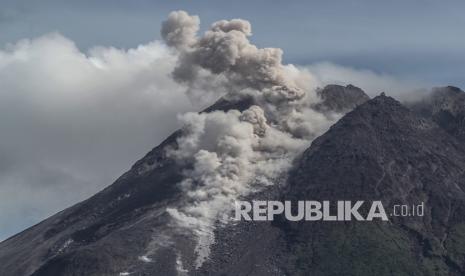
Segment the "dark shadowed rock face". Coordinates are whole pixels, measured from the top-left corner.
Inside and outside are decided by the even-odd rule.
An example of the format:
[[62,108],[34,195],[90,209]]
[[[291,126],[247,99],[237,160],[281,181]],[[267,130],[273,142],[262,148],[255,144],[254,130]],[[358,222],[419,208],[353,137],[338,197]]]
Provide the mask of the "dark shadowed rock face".
[[[250,197],[250,199],[299,200],[382,200],[389,215],[393,204],[414,204],[425,203],[425,217],[390,218],[390,222],[289,222],[281,218],[271,222],[242,222],[216,229],[216,239],[210,257],[200,269],[185,273],[176,270],[177,257],[169,247],[153,256],[150,263],[142,258],[155,236],[163,232],[167,223],[165,208],[175,203],[181,193],[176,185],[181,179],[181,168],[165,155],[164,146],[176,146],[177,132],[140,160],[125,174],[112,185],[88,200],[61,212],[0,244],[0,275],[117,275],[125,271],[138,275],[296,275],[465,275],[465,146],[459,140],[427,117],[420,117],[393,99],[383,95],[359,104],[313,143],[298,159],[286,179]],[[184,253],[185,260],[192,258],[192,240],[188,237],[179,237],[171,247]],[[252,102],[230,103],[220,100],[213,109],[247,108]]]
[[412,104],[411,105],[412,110],[421,116],[429,118],[433,120],[448,132],[459,139],[465,141],[465,92],[459,88],[450,86],[433,89],[431,93],[420,101]]
[[390,222],[289,222],[281,218],[272,222],[245,222],[220,232],[211,260],[203,267],[205,275],[403,275],[465,275],[465,148],[455,138],[431,121],[418,117],[394,99],[383,95],[367,102],[346,115],[326,133],[315,140],[296,162],[295,167],[290,171],[288,184],[281,189],[271,190],[264,194],[255,195],[252,199],[262,199],[335,201],[340,200],[381,200],[389,216],[395,204],[416,204],[425,203],[425,215],[421,217],[390,217]]
[[[143,272],[148,271],[146,275],[153,275],[153,271],[158,271],[162,275],[175,275],[175,259],[170,252],[160,252],[160,259],[156,262],[145,262],[141,259],[157,231],[163,230],[168,221],[166,207],[176,203],[180,196],[180,190],[176,184],[182,180],[182,168],[166,155],[166,147],[177,147],[176,139],[181,133],[177,131],[135,164],[113,184],[89,199],[67,209],[16,235],[0,243],[0,276],[39,275],[117,275],[128,270]],[[232,102],[222,99],[204,111],[234,109],[245,110],[254,102],[249,98],[238,102]],[[179,243],[186,249],[193,246],[187,239]]]
[[364,92],[363,90],[359,88],[352,85],[343,86],[339,85],[328,85],[322,89],[317,91],[322,100],[322,102],[317,105],[317,109],[324,111],[330,111],[340,113],[346,113],[354,108],[370,99]]
[[367,102],[345,116],[325,134],[314,141],[311,146],[302,156],[291,175],[287,199],[341,200],[382,200],[388,214],[393,210],[389,208],[396,204],[414,204],[425,203],[425,217],[391,218],[390,222],[314,223],[286,223],[287,233],[292,233],[290,240],[291,256],[288,271],[300,275],[465,275],[465,151],[463,145],[445,131],[432,122],[418,117],[392,98],[380,96]]

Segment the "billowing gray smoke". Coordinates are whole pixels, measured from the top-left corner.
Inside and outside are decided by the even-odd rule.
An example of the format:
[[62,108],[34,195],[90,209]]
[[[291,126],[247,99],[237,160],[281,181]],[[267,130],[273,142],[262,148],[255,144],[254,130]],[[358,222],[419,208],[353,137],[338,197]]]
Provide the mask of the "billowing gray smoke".
[[181,11],[171,13],[166,21],[162,24],[161,34],[164,40],[168,46],[173,47],[180,49],[188,47],[194,44],[196,40],[196,35],[199,29],[199,25],[200,21],[198,16],[191,16],[186,13],[187,12]]
[[196,37],[199,21],[198,16],[189,16],[184,10],[170,13],[167,21],[163,22],[162,35],[168,45],[180,50],[180,61],[173,74],[176,80],[187,83],[191,85],[203,77],[202,69],[206,70],[211,73],[225,77],[230,92],[246,88],[252,88],[268,94],[268,98],[276,101],[301,99],[304,95],[304,91],[296,83],[288,71],[282,64],[282,50],[275,48],[258,48],[247,39],[252,35],[250,22],[239,19],[234,19],[229,21],[223,20],[214,23],[208,31],[201,37]]
[[178,62],[172,77],[180,83],[187,84],[187,93],[207,93],[214,90],[216,98],[222,96],[233,99],[244,97],[252,97],[257,104],[242,112],[233,110],[227,112],[217,111],[209,113],[187,113],[180,118],[183,124],[183,134],[178,140],[178,148],[169,150],[169,154],[179,162],[193,164],[192,169],[184,171],[185,180],[180,184],[186,193],[186,200],[184,204],[168,210],[177,223],[187,229],[192,229],[198,238],[197,253],[197,266],[200,266],[209,253],[209,247],[214,240],[213,229],[219,224],[229,223],[223,215],[228,213],[234,205],[235,200],[273,184],[290,166],[293,159],[307,147],[312,139],[327,129],[340,116],[336,114],[322,114],[311,108],[318,100],[315,91],[316,86],[308,72],[302,71],[291,65],[282,65],[282,50],[274,48],[258,48],[249,41],[252,32],[250,23],[242,19],[222,20],[214,23],[202,36],[198,36],[199,18],[181,11],[171,13],[163,25],[161,33],[167,45],[171,46],[178,55]]

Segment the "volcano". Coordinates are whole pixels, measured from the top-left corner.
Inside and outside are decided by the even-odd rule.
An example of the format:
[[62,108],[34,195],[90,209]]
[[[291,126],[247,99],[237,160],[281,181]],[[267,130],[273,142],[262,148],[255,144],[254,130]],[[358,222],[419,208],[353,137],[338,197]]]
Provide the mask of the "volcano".
[[[439,88],[427,99],[415,105],[401,103],[383,94],[371,99],[360,89],[353,86],[330,85],[319,91],[322,101],[316,108],[329,112],[348,112],[327,131],[316,139],[293,161],[292,166],[283,177],[277,178],[275,184],[246,195],[243,200],[301,200],[332,201],[345,200],[382,201],[390,216],[388,221],[361,222],[357,221],[333,222],[292,222],[280,217],[272,221],[243,221],[220,225],[214,229],[215,239],[209,253],[200,265],[196,261],[198,257],[194,235],[187,229],[179,229],[166,210],[183,200],[185,191],[179,185],[183,179],[183,172],[189,164],[178,164],[165,149],[176,148],[182,130],[174,133],[135,164],[113,184],[92,197],[67,209],[0,243],[0,275],[211,275],[458,275],[465,275],[465,143],[463,135],[463,114],[465,93],[457,88]],[[231,110],[245,110],[256,103],[251,97],[239,100],[222,99],[202,112],[221,112]],[[389,207],[397,204],[414,205],[424,202],[424,216],[410,217],[391,216]]]

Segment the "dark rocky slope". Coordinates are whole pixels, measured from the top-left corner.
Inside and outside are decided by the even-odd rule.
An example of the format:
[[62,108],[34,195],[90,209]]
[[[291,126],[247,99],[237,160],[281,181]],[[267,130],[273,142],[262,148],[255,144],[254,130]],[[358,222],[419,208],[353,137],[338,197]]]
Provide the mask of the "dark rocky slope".
[[311,223],[287,223],[288,233],[292,233],[289,245],[292,257],[288,267],[292,274],[311,275],[465,275],[465,151],[462,144],[431,121],[419,118],[395,100],[382,95],[364,104],[344,117],[324,135],[316,139],[304,154],[292,174],[287,198],[298,199],[337,200],[382,200],[388,214],[393,211],[388,207],[398,204],[411,204],[425,203],[425,217],[391,217],[389,222]]
[[[425,202],[425,217],[390,218],[390,222],[307,222],[291,223],[281,218],[272,222],[244,222],[217,229],[216,234],[217,239],[209,259],[198,271],[190,270],[190,275],[465,275],[465,148],[462,142],[428,118],[421,118],[393,99],[385,96],[379,96],[359,106],[336,123],[327,133],[316,139],[295,163],[288,180],[255,195],[250,199],[333,200],[382,200],[389,214],[392,203],[415,204]],[[167,223],[165,208],[175,203],[180,196],[180,191],[175,184],[179,182],[181,168],[165,156],[163,148],[170,145],[175,147],[177,132],[134,165],[131,169],[113,184],[90,199],[61,212],[0,244],[0,275],[115,275],[128,271],[135,275],[176,275],[183,274],[176,270],[176,255],[168,248],[151,257],[153,262],[144,262],[141,258],[154,235],[161,234]],[[188,265],[192,255],[192,239],[180,236],[171,247],[183,252]],[[208,110],[234,108],[243,109],[250,105],[250,101],[235,103],[221,101]]]
[[410,106],[414,112],[421,116],[431,119],[448,132],[459,139],[465,142],[465,92],[459,88],[451,86],[443,87],[434,88],[431,93],[419,101],[410,104]]
[[363,90],[350,84],[346,86],[336,85],[328,85],[321,89],[317,91],[318,95],[322,98],[322,102],[317,105],[316,108],[323,111],[328,111],[342,113],[346,113],[352,110],[357,106],[364,103],[370,99]]
[[283,219],[272,222],[244,222],[218,234],[218,242],[211,260],[199,275],[406,275],[465,275],[465,152],[464,145],[433,122],[418,117],[394,99],[382,95],[360,106],[345,116],[326,133],[314,141],[311,146],[296,163],[295,167],[290,173],[289,184],[282,188],[252,197],[256,199],[307,200],[363,200],[367,201],[381,200],[389,217],[394,204],[416,204],[425,203],[425,215],[421,217],[390,217],[388,222],[289,222]]
[[[174,273],[174,260],[169,260],[168,268],[152,267],[158,264],[144,263],[140,259],[154,234],[154,229],[162,229],[167,222],[166,207],[175,204],[180,195],[180,190],[176,184],[180,182],[182,169],[172,160],[166,156],[165,147],[170,146],[175,147],[179,131],[173,134],[139,161],[113,184],[89,199],[75,205],[0,243],[0,275],[100,275],[116,275],[128,267],[140,266],[147,270],[157,270]],[[234,103],[224,100],[220,100],[205,111],[237,109],[244,110],[252,104],[251,98]]]

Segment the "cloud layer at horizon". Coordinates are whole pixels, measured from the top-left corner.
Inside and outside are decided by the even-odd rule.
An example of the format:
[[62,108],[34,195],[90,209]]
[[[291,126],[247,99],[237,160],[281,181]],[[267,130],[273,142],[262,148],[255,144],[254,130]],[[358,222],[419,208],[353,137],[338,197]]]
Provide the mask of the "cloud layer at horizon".
[[[88,52],[81,52],[73,41],[57,33],[51,33],[37,38],[21,40],[0,51],[0,151],[0,240],[21,230],[70,205],[86,198],[108,185],[148,151],[178,127],[176,115],[193,110],[199,110],[206,102],[192,105],[185,93],[187,88],[173,82],[170,76],[176,65],[176,56],[161,42],[155,41],[127,50],[110,47],[94,47]],[[356,70],[328,63],[311,65],[304,69],[314,75],[317,84],[336,83],[344,84],[353,83],[362,87],[366,84],[372,94],[391,88],[408,90],[413,86],[409,83],[386,75],[381,75],[365,70]]]
[[84,199],[111,183],[149,150],[177,128],[176,117],[178,113],[193,109],[182,88],[171,80],[169,73],[175,62],[175,58],[161,43],[153,42],[125,51],[110,47],[95,47],[87,53],[81,52],[72,41],[55,32],[32,40],[22,40],[0,51],[0,177],[0,240],[76,202]]
[[465,21],[458,3],[455,9],[429,1],[420,6],[409,3],[383,3],[380,7],[363,0],[349,1],[337,6],[324,4],[286,3],[285,9],[278,4],[270,7],[267,13],[255,12],[266,2],[256,1],[244,7],[239,4],[204,3],[195,5],[175,2],[170,4],[136,0],[132,6],[123,1],[105,2],[83,1],[71,4],[67,1],[44,1],[39,4],[26,1],[0,1],[3,5],[0,18],[0,135],[0,240],[5,238],[95,193],[112,182],[136,161],[178,127],[177,114],[198,110],[213,101],[214,97],[204,98],[202,102],[192,104],[185,94],[187,87],[174,82],[170,75],[176,66],[176,56],[158,39],[161,22],[171,10],[185,8],[202,17],[201,31],[206,29],[209,23],[220,19],[244,17],[253,23],[253,42],[260,46],[282,47],[284,51],[284,63],[291,61],[300,69],[309,71],[318,87],[332,83],[357,85],[373,96],[383,91],[406,100],[412,91],[437,85],[465,85],[464,74],[465,41],[458,31]]
[[391,1],[352,0],[335,2],[314,0],[270,3],[265,0],[227,2],[210,0],[191,2],[182,1],[132,0],[70,1],[48,0],[39,1],[17,0],[0,0],[2,7],[0,14],[0,46],[27,37],[36,37],[52,31],[57,31],[72,39],[83,52],[95,45],[110,45],[120,48],[131,48],[151,40],[160,38],[159,31],[160,23],[170,11],[181,9],[202,17],[201,30],[206,30],[210,22],[222,19],[243,18],[249,20],[254,27],[253,43],[261,47],[279,47],[285,51],[284,61],[288,63],[307,64],[327,61],[346,66],[409,78],[427,79],[437,85],[449,85],[465,86],[465,38],[463,34],[465,1],[451,0],[446,3],[431,0]]

